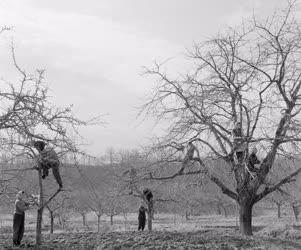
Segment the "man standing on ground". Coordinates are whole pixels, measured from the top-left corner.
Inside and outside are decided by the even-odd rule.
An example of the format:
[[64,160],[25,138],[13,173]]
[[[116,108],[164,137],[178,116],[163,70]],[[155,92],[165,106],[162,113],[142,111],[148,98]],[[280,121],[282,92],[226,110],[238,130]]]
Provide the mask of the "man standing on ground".
[[138,231],[144,231],[146,220],[146,215],[145,213],[147,209],[142,205],[141,205],[139,209],[138,216]]
[[15,246],[19,246],[23,237],[24,231],[25,215],[25,211],[29,209],[30,209],[29,203],[24,201],[25,193],[24,191],[19,191],[16,196],[15,206],[13,218],[13,243]]
[[153,214],[154,210],[153,211],[154,206],[153,195],[150,189],[149,188],[145,188],[143,191],[144,198],[148,206],[148,209],[147,209],[151,217],[153,218]]

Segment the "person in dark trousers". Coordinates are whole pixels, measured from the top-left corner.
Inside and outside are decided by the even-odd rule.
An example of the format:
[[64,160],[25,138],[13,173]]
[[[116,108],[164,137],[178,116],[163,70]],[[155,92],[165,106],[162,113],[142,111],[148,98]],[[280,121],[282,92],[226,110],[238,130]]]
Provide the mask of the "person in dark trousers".
[[248,169],[252,172],[258,172],[259,168],[258,170],[255,166],[256,164],[260,164],[261,162],[257,157],[257,149],[255,146],[252,150],[251,154],[249,155],[248,162]]
[[144,231],[145,226],[146,222],[146,213],[145,213],[147,209],[142,205],[141,205],[139,209],[138,216],[138,231]]
[[143,194],[148,206],[149,211],[148,211],[151,217],[152,216],[153,218],[154,206],[153,195],[150,189],[149,188],[145,188],[143,191]]
[[38,141],[34,142],[34,147],[38,150],[40,159],[39,160],[39,164],[42,169],[42,178],[45,179],[48,175],[50,167],[51,169],[54,177],[59,186],[60,190],[63,186],[62,181],[59,170],[60,162],[58,157],[55,151],[51,148],[45,148],[45,142],[41,141]]
[[31,208],[29,203],[24,201],[25,193],[24,191],[19,191],[16,196],[15,206],[13,218],[13,243],[15,246],[19,246],[23,237],[24,231],[25,215],[25,211]]

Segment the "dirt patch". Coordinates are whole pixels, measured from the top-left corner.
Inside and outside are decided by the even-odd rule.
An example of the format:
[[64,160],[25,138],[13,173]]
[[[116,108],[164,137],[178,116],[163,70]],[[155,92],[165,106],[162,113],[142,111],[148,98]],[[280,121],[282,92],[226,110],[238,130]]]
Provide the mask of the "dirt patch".
[[[240,235],[232,229],[224,229],[219,228],[215,229],[207,229],[199,231],[189,232],[168,232],[156,231],[151,233],[145,232],[111,232],[98,234],[94,232],[70,233],[65,233],[50,235],[44,235],[43,244],[39,249],[49,250],[64,249],[83,249],[81,250],[95,249],[99,250],[104,249],[179,249],[185,250],[187,249],[215,250],[219,249],[228,250],[248,249],[253,250],[268,249],[272,250],[295,249],[301,249],[301,241],[297,239],[284,239],[267,236],[260,236],[244,237]],[[0,250],[6,250],[19,249],[12,247],[11,240],[11,235],[3,233],[0,237]],[[26,245],[32,245],[27,247],[25,246],[21,249],[36,249],[34,246],[34,235],[25,235],[23,242]]]

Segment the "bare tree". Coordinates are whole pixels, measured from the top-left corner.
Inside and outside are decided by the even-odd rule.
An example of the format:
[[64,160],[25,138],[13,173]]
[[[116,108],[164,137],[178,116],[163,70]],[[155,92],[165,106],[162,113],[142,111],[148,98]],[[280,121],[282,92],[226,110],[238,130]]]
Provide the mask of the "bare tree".
[[72,205],[73,210],[77,213],[81,215],[82,217],[83,226],[88,226],[87,220],[86,219],[86,215],[90,210],[88,205],[88,201],[85,194],[81,189],[79,192],[75,192],[70,201]]
[[88,206],[92,212],[93,211],[96,214],[97,218],[97,231],[99,234],[100,230],[100,219],[101,217],[104,213],[103,203],[103,199],[99,193],[97,192],[99,191],[95,191],[92,196],[89,197],[89,201]]
[[85,182],[87,186],[86,195],[87,207],[96,214],[97,218],[97,232],[100,232],[100,219],[101,217],[104,213],[104,208],[103,204],[104,200],[104,192],[99,185],[92,180],[85,174],[83,170],[78,163],[76,157],[75,158],[75,164],[78,171],[81,177]]
[[300,180],[301,176],[297,176],[299,177],[295,179],[297,180],[289,186],[285,187],[286,188],[279,189],[279,191],[285,200],[290,206],[292,208],[295,219],[298,223],[300,213],[301,211],[301,197],[300,193],[301,189],[301,184]]
[[46,205],[46,207],[49,213],[50,223],[50,234],[53,234],[54,230],[54,219],[62,214],[66,206],[68,206],[67,201],[68,201],[68,197],[61,197],[61,199],[55,199],[50,203]]
[[121,214],[123,211],[124,204],[126,203],[126,200],[125,200],[121,190],[112,190],[111,192],[107,192],[106,195],[104,204],[105,208],[105,212],[110,218],[110,224],[112,225],[114,224],[113,220],[114,216]]
[[122,182],[121,187],[123,186],[123,190],[129,192],[125,195],[131,195],[135,197],[140,199],[142,203],[146,204],[147,208],[147,212],[148,230],[152,232],[152,224],[154,208],[154,199],[148,200],[144,192],[145,187],[147,187],[149,183],[143,178],[147,173],[146,170],[148,166],[148,160],[146,152],[139,152],[137,149],[132,151],[124,151],[120,153],[120,163],[121,175],[118,175]]
[[[255,17],[241,26],[223,34],[219,34],[208,41],[195,45],[189,56],[193,63],[192,69],[187,73],[174,79],[165,72],[160,64],[155,64],[154,68],[146,68],[146,74],[155,77],[159,80],[157,88],[142,109],[143,113],[156,116],[159,120],[167,118],[170,123],[168,134],[157,144],[157,149],[169,148],[170,157],[165,159],[166,163],[179,158],[177,152],[181,152],[188,142],[193,142],[200,154],[191,158],[189,163],[199,163],[198,170],[192,170],[192,164],[182,164],[178,171],[171,175],[166,176],[151,174],[149,179],[162,180],[179,176],[201,173],[206,176],[220,188],[222,192],[234,200],[239,205],[239,217],[241,234],[252,235],[252,209],[254,204],[283,185],[292,182],[301,171],[301,167],[271,184],[266,183],[266,178],[273,169],[274,162],[281,156],[291,160],[299,151],[299,143],[301,139],[300,112],[301,63],[299,57],[301,50],[301,36],[299,20],[294,17],[295,12],[294,4],[289,3],[287,9],[276,13],[262,22]],[[255,173],[249,170],[248,163],[249,149],[253,146],[259,147],[263,160]],[[233,178],[233,188],[225,182],[226,176],[220,176],[213,163],[217,160],[222,160],[224,168],[230,173],[229,178]],[[235,123],[244,132],[238,145],[232,139],[232,129]],[[242,161],[237,161],[238,146],[244,145]]]
[[281,208],[287,201],[287,196],[282,193],[278,191],[277,191],[270,195],[269,200],[275,204],[276,204],[277,208],[277,218],[280,219],[281,217]]
[[[6,152],[13,158],[20,155],[27,156],[32,162],[32,166],[23,170],[36,170],[38,174],[40,202],[37,212],[36,243],[37,245],[41,244],[42,236],[41,231],[43,210],[61,190],[56,191],[45,200],[41,171],[41,167],[37,161],[37,154],[32,147],[32,141],[37,140],[42,140],[47,142],[58,149],[60,155],[70,152],[80,152],[74,140],[78,134],[78,126],[86,126],[97,122],[99,120],[83,121],[75,117],[72,111],[72,107],[63,108],[59,108],[51,104],[49,100],[48,88],[44,76],[45,70],[38,70],[33,74],[29,74],[18,65],[15,56],[14,48],[12,44],[12,55],[15,68],[20,77],[19,81],[13,83],[2,81],[0,97],[1,102],[0,127],[1,138],[0,145],[3,152]],[[15,169],[9,169],[8,171],[15,171]]]

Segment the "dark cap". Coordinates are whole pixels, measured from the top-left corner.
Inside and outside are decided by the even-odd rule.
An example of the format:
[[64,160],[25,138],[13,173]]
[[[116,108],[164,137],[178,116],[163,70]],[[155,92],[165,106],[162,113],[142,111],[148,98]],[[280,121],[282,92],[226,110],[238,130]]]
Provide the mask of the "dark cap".
[[43,141],[35,141],[33,145],[35,148],[42,150],[45,148],[46,143]]

